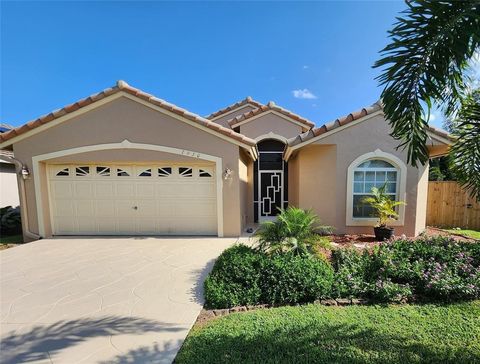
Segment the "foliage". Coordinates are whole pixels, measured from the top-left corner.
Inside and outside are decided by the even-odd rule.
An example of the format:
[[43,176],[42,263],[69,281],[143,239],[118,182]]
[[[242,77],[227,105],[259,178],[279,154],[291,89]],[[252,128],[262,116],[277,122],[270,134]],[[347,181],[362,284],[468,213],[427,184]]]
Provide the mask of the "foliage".
[[210,308],[223,308],[244,305],[251,305],[263,303],[276,304],[290,304],[310,302],[329,295],[333,279],[333,271],[331,267],[325,260],[310,256],[296,255],[292,253],[278,254],[271,256],[244,245],[238,245],[224,251],[217,260],[212,271],[205,281],[205,294],[206,306]]
[[255,235],[258,239],[257,249],[268,254],[274,254],[290,252],[300,255],[308,255],[315,252],[315,248],[320,240],[320,233],[327,233],[333,229],[327,226],[320,226],[318,218],[311,210],[305,210],[294,207],[289,207],[286,209],[282,209],[276,220],[263,222]]
[[11,206],[7,206],[0,209],[0,235],[15,235],[21,233],[22,229],[21,225],[20,206],[14,208]]
[[197,325],[191,331],[175,361],[179,364],[198,363],[347,363],[370,363],[374,364],[387,363],[397,364],[412,363],[449,363],[462,364],[478,362],[480,357],[480,301],[475,302],[439,305],[353,306],[340,308],[311,305],[296,307],[285,307],[234,314],[207,322],[205,325]]
[[333,295],[339,297],[366,297],[382,301],[394,301],[417,294],[426,298],[448,300],[480,298],[480,244],[456,242],[452,239],[440,237],[425,239],[418,239],[414,241],[404,240],[398,240],[380,245],[371,252],[360,252],[356,250],[335,251],[332,256],[335,270],[335,280],[333,288]]
[[[480,8],[477,0],[456,1],[415,0],[406,2],[407,8],[397,20],[389,35],[392,42],[381,51],[382,58],[375,63],[374,67],[386,68],[378,78],[380,84],[385,86],[382,96],[385,114],[393,129],[392,136],[401,141],[400,145],[408,149],[408,160],[415,167],[419,161],[422,165],[428,161],[427,136],[429,112],[434,102],[443,106],[447,115],[454,115],[466,88],[465,77],[469,62],[480,47]],[[458,144],[463,143],[462,139],[468,135],[461,133]],[[427,108],[427,113],[423,113],[423,103]],[[471,161],[465,168],[471,166]],[[466,141],[471,144],[471,139]]]
[[217,259],[211,272],[206,279],[204,285],[206,306],[211,307],[222,308],[243,305],[252,305],[261,303],[261,275],[265,261],[265,256],[244,245],[236,245],[225,250]]
[[471,93],[462,100],[460,109],[455,119],[454,135],[459,142],[454,143],[450,152],[451,162],[451,169],[456,176],[460,184],[470,192],[472,196],[476,196],[480,201],[480,88]]
[[376,216],[379,220],[379,226],[386,226],[389,220],[398,218],[398,214],[395,210],[395,206],[404,205],[405,203],[401,201],[395,201],[388,195],[385,192],[387,184],[385,183],[381,188],[373,187],[371,191],[371,196],[366,197],[362,199],[362,203],[368,204],[372,206],[376,212]]
[[263,303],[274,304],[291,304],[312,302],[317,299],[329,297],[333,280],[333,271],[330,265],[324,260],[313,258],[308,258],[291,254],[276,255],[267,259],[262,273]]
[[443,156],[441,157],[437,157],[430,160],[429,165],[429,181],[456,181],[457,179],[454,173],[450,167],[450,158],[447,156]]

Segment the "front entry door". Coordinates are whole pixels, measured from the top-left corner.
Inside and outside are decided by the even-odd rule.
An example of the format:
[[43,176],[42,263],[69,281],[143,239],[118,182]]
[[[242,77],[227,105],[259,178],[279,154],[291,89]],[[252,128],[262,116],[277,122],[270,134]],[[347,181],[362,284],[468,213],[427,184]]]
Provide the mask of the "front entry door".
[[283,195],[284,197],[283,188],[284,183],[283,178],[283,171],[270,170],[266,171],[261,170],[259,173],[259,186],[258,190],[259,194],[258,198],[259,204],[259,213],[258,211],[259,221],[274,220],[278,213],[279,209],[283,207]]

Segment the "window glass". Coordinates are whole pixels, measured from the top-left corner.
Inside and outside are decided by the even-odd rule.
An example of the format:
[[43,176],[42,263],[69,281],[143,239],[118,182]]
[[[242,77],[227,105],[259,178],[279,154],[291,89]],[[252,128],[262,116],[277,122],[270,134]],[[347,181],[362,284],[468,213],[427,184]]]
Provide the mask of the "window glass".
[[397,178],[398,172],[393,165],[383,160],[369,160],[362,163],[354,170],[353,181],[353,218],[368,218],[374,216],[374,210],[368,205],[362,203],[363,199],[371,194],[371,191],[373,187],[379,188],[386,185],[385,193],[387,193],[392,199],[396,199],[398,191],[397,190]]

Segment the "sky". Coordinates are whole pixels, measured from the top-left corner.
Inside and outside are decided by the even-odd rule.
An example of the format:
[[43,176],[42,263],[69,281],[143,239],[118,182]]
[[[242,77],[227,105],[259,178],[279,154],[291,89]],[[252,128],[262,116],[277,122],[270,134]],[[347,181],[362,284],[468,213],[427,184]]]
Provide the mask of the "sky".
[[[320,125],[378,101],[382,90],[375,78],[381,72],[371,67],[379,57],[379,51],[388,43],[387,32],[405,5],[402,1],[274,2],[48,2],[9,2],[1,1],[1,73],[0,122],[16,126],[114,85],[120,78],[131,85],[200,115],[206,115],[249,96],[263,103],[273,100],[277,104],[305,117]],[[441,113],[434,112],[432,125],[441,126]]]

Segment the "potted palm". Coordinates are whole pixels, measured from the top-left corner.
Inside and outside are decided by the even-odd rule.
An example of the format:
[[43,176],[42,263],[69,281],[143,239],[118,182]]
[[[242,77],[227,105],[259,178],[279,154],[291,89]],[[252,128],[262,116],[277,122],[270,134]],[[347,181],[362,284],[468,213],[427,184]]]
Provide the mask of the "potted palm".
[[371,196],[365,197],[362,201],[363,203],[368,204],[375,210],[375,216],[379,219],[378,224],[374,227],[374,231],[376,239],[382,241],[390,239],[394,234],[394,228],[387,226],[388,222],[398,218],[398,215],[394,207],[401,205],[405,205],[405,202],[393,200],[389,195],[385,193],[386,187],[386,182],[381,188],[373,187],[371,191]]

